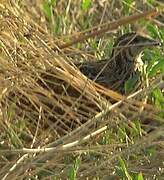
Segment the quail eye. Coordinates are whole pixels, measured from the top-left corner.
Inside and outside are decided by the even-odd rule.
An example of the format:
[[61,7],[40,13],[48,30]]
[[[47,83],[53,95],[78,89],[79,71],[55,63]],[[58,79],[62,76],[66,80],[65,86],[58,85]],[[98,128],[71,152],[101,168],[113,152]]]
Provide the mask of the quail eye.
[[140,43],[140,40],[137,36],[135,39],[135,43]]

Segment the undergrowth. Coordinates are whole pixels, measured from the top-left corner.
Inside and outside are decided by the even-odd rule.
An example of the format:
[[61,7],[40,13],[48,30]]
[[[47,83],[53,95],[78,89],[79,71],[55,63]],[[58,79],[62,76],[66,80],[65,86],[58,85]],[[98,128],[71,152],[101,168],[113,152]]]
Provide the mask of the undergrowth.
[[[163,152],[164,110],[163,82],[164,64],[163,39],[164,41],[163,6],[162,2],[149,0],[145,1],[119,0],[114,1],[78,0],[71,1],[57,0],[23,1],[12,0],[0,2],[0,105],[0,179],[67,179],[71,180],[78,179],[132,179],[136,180],[149,179],[162,179],[164,175],[164,157]],[[98,85],[81,74],[72,62],[94,61],[107,58],[110,56],[114,40],[117,36],[130,31],[140,31],[161,42],[161,46],[151,50],[146,49],[143,55],[144,69],[143,78],[145,83],[143,88],[126,97]],[[105,23],[115,21],[127,16],[148,11],[154,8],[159,8],[158,16],[147,19],[144,18],[129,24],[124,24],[112,31],[108,31],[102,34],[82,39],[71,45],[65,46],[85,32],[97,30]],[[127,91],[132,88],[133,82],[127,82]]]

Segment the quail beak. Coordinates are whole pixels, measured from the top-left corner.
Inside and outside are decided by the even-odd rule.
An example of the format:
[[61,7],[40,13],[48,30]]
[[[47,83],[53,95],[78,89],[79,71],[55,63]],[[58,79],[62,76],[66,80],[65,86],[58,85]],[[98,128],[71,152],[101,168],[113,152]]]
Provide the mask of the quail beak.
[[142,45],[146,47],[150,47],[159,46],[161,45],[160,41],[155,40],[147,38],[144,40],[146,40]]

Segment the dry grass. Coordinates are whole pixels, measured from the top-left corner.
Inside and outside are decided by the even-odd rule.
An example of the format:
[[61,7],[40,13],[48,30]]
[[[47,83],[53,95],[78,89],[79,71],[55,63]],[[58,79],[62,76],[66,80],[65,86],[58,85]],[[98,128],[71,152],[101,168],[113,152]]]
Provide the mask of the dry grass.
[[[57,46],[67,43],[70,38],[75,37],[79,34],[74,32],[90,29],[99,22],[99,25],[106,21],[118,19],[126,14],[125,7],[122,7],[120,2],[92,1],[92,7],[86,10],[82,10],[78,1],[70,2],[60,1],[54,8],[54,15],[51,20],[45,17],[44,11],[41,7],[42,1],[26,2],[17,3],[13,1],[9,2],[5,1],[0,4],[0,63],[0,95],[1,108],[0,121],[1,124],[0,149],[1,154],[0,159],[0,179],[47,179],[54,178],[69,179],[102,178],[106,179],[111,178],[115,179],[122,178],[132,179],[135,175],[138,180],[141,174],[146,178],[159,178],[163,177],[163,165],[164,161],[163,149],[164,145],[163,140],[163,116],[161,107],[153,104],[151,94],[153,89],[157,88],[162,91],[163,86],[162,75],[160,71],[152,78],[147,87],[136,92],[126,97],[98,85],[81,74],[72,62],[76,60],[95,59],[107,53],[111,48],[108,41],[114,41],[107,33],[100,39],[98,46],[94,49],[97,39],[94,37],[83,43],[61,49]],[[141,8],[142,1],[133,5],[132,11],[127,10],[128,14],[140,11],[146,11],[148,7],[147,4]],[[142,30],[147,33],[149,31],[144,26],[144,21],[127,27],[133,30],[137,29]],[[158,24],[158,29],[162,29],[163,25],[161,20],[162,14],[160,18],[149,20],[154,26]],[[109,34],[115,36],[119,30],[124,31],[122,26]],[[59,27],[55,24],[57,15],[60,20]],[[56,28],[54,33],[53,29],[54,25]],[[158,52],[162,53],[162,47]],[[91,48],[86,48],[91,44]],[[155,2],[154,6],[159,4]],[[101,53],[102,48],[105,50]],[[111,101],[116,103],[111,104]]]

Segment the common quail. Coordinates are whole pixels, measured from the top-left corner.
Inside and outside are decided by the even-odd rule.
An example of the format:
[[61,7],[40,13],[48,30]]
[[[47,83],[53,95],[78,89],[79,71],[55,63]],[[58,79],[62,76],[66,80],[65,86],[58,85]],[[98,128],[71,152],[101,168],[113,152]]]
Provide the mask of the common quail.
[[139,74],[139,70],[140,66],[142,66],[141,54],[144,49],[158,45],[159,45],[159,42],[143,36],[138,34],[134,32],[130,33],[128,33],[123,35],[117,39],[113,47],[112,53],[110,58],[108,59],[97,61],[98,62],[93,62],[77,63],[76,66],[78,66],[81,72],[90,79],[101,85],[116,91],[122,94],[125,94],[125,88],[124,90],[125,83],[128,79],[134,77],[134,76]]

